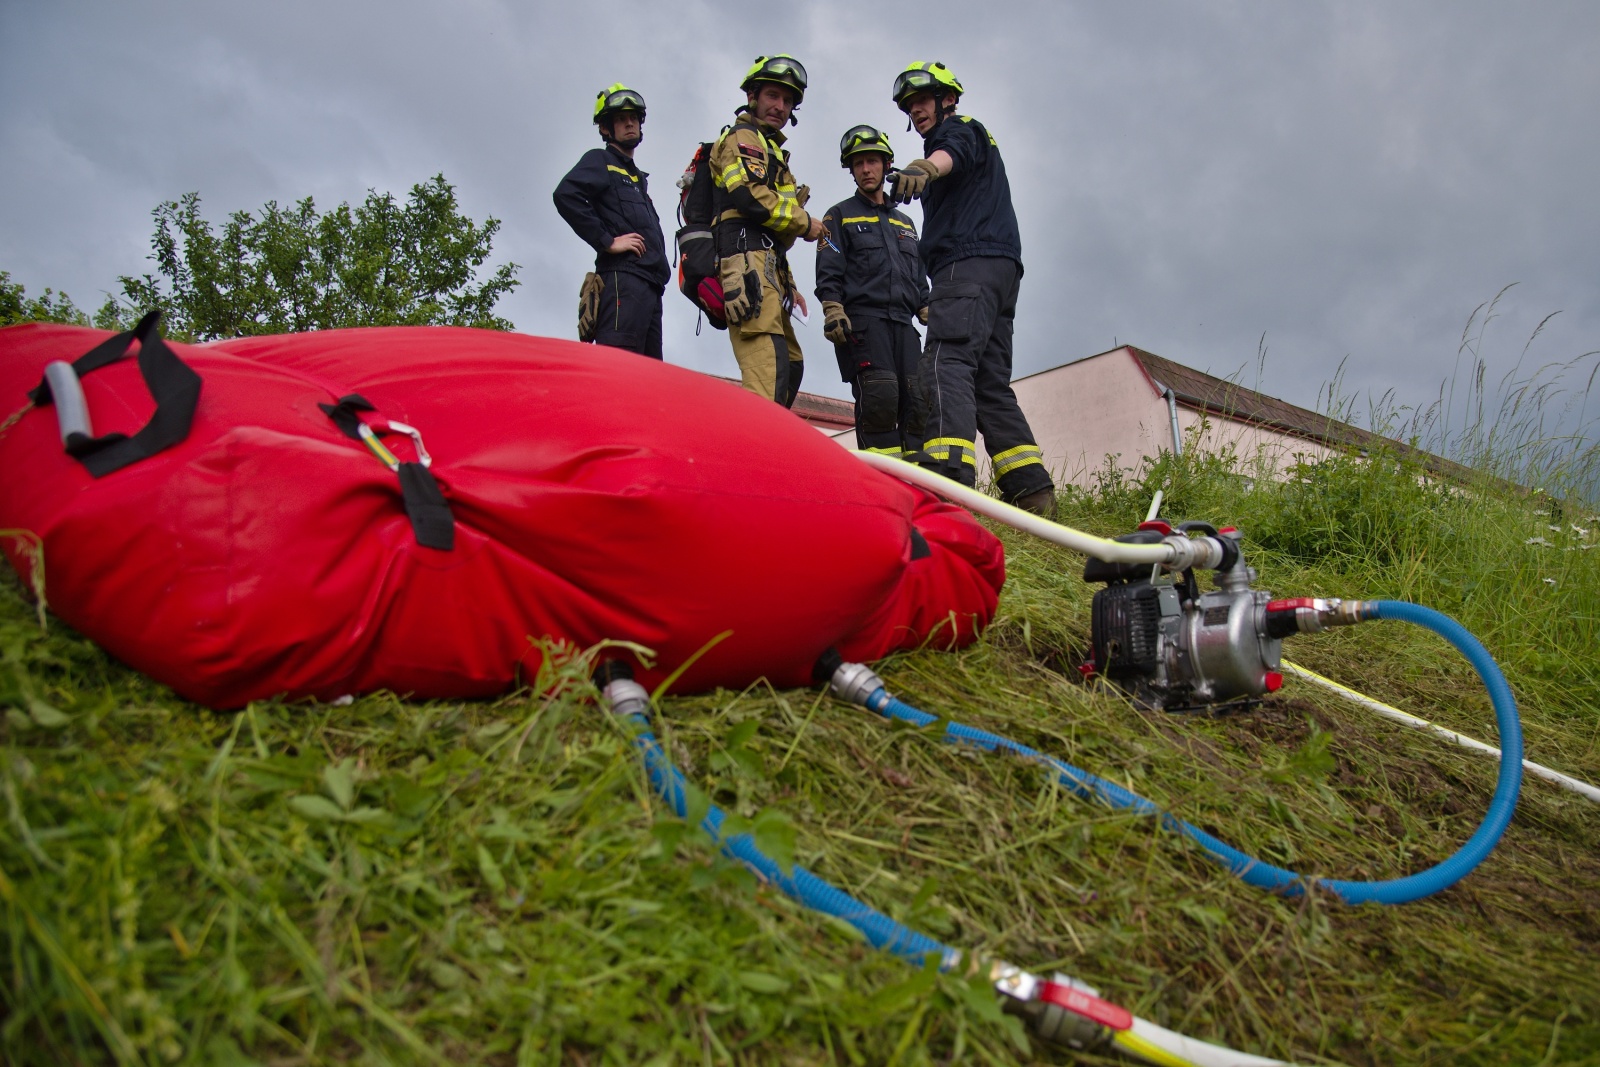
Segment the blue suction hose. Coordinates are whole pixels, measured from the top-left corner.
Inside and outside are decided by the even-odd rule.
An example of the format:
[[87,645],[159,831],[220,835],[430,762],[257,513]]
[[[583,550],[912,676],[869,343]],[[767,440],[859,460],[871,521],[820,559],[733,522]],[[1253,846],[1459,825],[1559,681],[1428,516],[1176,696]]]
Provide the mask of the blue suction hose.
[[[1520,793],[1523,753],[1521,729],[1514,697],[1500,669],[1480,642],[1456,621],[1432,609],[1405,602],[1373,601],[1371,618],[1402,620],[1422,626],[1443,637],[1468,659],[1485,685],[1496,713],[1502,751],[1496,789],[1483,823],[1459,851],[1433,867],[1402,878],[1384,881],[1355,881],[1309,878],[1250,856],[1185,821],[1162,811],[1152,802],[1120,786],[1028,747],[989,732],[946,721],[945,739],[991,751],[1009,752],[1047,765],[1056,772],[1060,783],[1081,797],[1099,799],[1114,808],[1157,816],[1165,828],[1187,837],[1248,884],[1290,896],[1299,896],[1308,883],[1332,892],[1346,903],[1400,904],[1417,900],[1448,888],[1472,871],[1495,847],[1511,819]],[[881,685],[858,702],[879,714],[924,728],[940,720],[890,696]]]
[[[727,856],[744,864],[762,878],[809,908],[842,919],[861,932],[871,945],[920,966],[930,953],[939,957],[942,971],[955,968],[963,954],[884,915],[797,864],[789,873],[758,847],[750,833],[723,836],[724,813],[712,804],[700,824]],[[647,719],[648,697],[640,685],[624,677],[604,684],[605,695],[617,716],[635,729],[633,744],[643,759],[652,785],[680,818],[688,819],[687,789],[684,778],[660,747]]]
[[[1100,998],[1092,988],[1061,974],[1046,982],[1002,961],[991,961],[986,968],[997,992],[1012,1000],[1030,1005],[1032,1027],[1047,1041],[1080,1050],[1109,1045],[1147,1062],[1174,1067],[1284,1067],[1279,1061],[1233,1051],[1169,1031]],[[933,954],[943,972],[957,971],[969,957],[886,916],[796,864],[789,873],[757,847],[750,834],[723,835],[725,815],[712,804],[700,824],[728,857],[737,860],[805,906],[843,920],[862,933],[870,944],[919,967]],[[595,676],[612,711],[633,731],[633,743],[643,760],[653,786],[680,818],[689,818],[687,784],[655,739],[648,720],[649,696],[623,664],[605,663]]]

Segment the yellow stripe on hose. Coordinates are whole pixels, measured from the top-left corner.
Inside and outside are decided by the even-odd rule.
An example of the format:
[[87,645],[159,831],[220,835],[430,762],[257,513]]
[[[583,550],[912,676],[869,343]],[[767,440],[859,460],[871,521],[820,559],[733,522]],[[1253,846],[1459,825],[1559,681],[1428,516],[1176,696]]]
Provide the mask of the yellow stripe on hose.
[[1115,1032],[1112,1043],[1123,1051],[1140,1058],[1159,1067],[1198,1067],[1193,1061],[1176,1055],[1155,1045],[1146,1039],[1136,1035],[1131,1030]]

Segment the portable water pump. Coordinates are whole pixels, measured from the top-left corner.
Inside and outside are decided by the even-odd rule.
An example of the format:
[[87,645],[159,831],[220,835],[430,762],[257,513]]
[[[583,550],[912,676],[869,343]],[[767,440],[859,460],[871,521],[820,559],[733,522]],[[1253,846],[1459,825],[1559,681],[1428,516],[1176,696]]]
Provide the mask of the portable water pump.
[[1269,592],[1252,586],[1259,575],[1244,561],[1239,530],[1233,527],[1216,528],[1204,522],[1183,522],[1174,527],[1157,518],[1141,524],[1135,532],[1112,539],[1125,544],[1158,545],[1174,537],[1197,533],[1214,542],[1214,589],[1201,593],[1192,565],[1177,572],[1157,565],[1088,559],[1083,580],[1106,585],[1093,596],[1091,623],[1092,660],[1082,668],[1085,674],[1100,673],[1130,694],[1142,707],[1181,710],[1226,704],[1250,704],[1283,686],[1280,658],[1283,637],[1353,623],[1372,617],[1364,602],[1306,598],[1273,601]]

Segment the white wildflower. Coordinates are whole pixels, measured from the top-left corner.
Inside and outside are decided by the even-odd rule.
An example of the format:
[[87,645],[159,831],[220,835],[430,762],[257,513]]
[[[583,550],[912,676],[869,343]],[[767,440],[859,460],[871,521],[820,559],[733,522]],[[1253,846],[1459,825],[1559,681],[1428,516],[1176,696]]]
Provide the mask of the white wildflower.
[[1580,537],[1587,537],[1589,534],[1589,529],[1577,526],[1576,524],[1570,524],[1570,530]]
[[1526,539],[1525,544],[1530,545],[1535,545],[1545,547],[1553,547],[1551,542],[1542,537],[1537,536]]
[[1555,586],[1557,583],[1556,579],[1547,577],[1543,579],[1543,583]]
[[1558,533],[1562,531],[1562,526],[1552,524],[1547,526],[1547,529],[1553,532],[1558,532]]

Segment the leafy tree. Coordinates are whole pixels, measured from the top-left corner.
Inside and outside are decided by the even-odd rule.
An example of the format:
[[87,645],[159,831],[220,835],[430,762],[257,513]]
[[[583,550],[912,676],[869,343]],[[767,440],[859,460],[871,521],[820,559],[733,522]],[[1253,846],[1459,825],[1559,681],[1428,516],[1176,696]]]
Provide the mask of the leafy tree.
[[514,262],[499,267],[482,284],[472,284],[489,255],[500,221],[490,216],[481,226],[459,212],[454,188],[440,174],[413,187],[405,203],[370,189],[364,202],[353,209],[347,202],[321,215],[310,196],[287,209],[270,200],[257,215],[242,210],[232,213],[218,233],[201,214],[198,192],[155,207],[151,257],[157,273],[120,277],[126,305],[119,310],[122,323],[131,322],[145,311],[160,309],[170,335],[200,341],[239,336],[370,325],[441,324],[510,329],[513,324],[493,312],[499,299],[519,284]]
[[77,308],[68,295],[46,288],[40,297],[28,299],[23,284],[11,282],[9,273],[0,269],[0,326],[26,322],[47,322],[77,325],[94,325],[103,328],[119,328],[123,312],[111,297],[93,318]]

